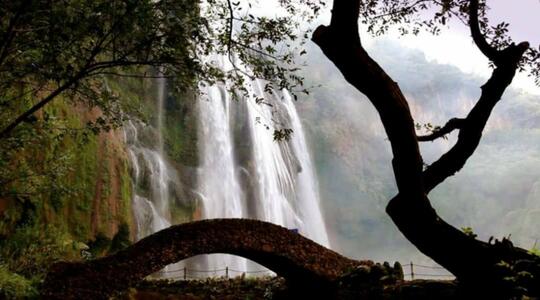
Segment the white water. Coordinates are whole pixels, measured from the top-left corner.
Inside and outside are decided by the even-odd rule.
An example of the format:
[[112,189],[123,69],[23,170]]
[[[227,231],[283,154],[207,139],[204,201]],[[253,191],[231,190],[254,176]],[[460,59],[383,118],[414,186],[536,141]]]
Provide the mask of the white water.
[[302,170],[297,174],[296,193],[296,207],[299,217],[302,222],[302,226],[299,226],[301,232],[305,232],[305,235],[325,246],[329,247],[329,243],[324,221],[320,207],[320,203],[318,184],[309,149],[308,148],[301,122],[291,97],[287,90],[283,90],[283,103],[290,118],[291,122],[291,127],[294,133],[291,141],[293,152],[297,157],[299,163]]
[[[165,96],[165,79],[158,79],[157,86],[158,90],[157,101],[157,119],[156,126],[150,126],[139,121],[127,121],[124,127],[124,135],[131,163],[133,186],[133,212],[136,225],[136,239],[139,240],[153,233],[157,232],[170,226],[169,195],[169,185],[174,183],[172,176],[175,171],[166,163],[163,154],[163,139],[161,131],[163,124],[163,108]],[[143,143],[141,135],[145,135],[146,140],[155,140],[155,142],[149,142]],[[162,276],[166,276],[169,266],[163,270]]]
[[[226,85],[202,86],[198,106],[198,144],[200,164],[198,168],[196,192],[200,196],[201,214],[202,219],[221,218],[250,218],[264,220],[296,230],[301,234],[325,246],[329,246],[327,234],[319,204],[318,187],[300,120],[288,91],[275,92],[271,95],[264,93],[261,81],[252,81],[246,77],[245,89],[249,91],[249,97],[245,97],[238,102],[232,100]],[[148,126],[141,122],[129,121],[124,128],[125,137],[131,162],[134,187],[133,209],[137,228],[137,240],[170,226],[169,191],[176,171],[168,165],[164,157],[162,133],[164,100],[166,92],[165,80],[159,79],[158,84],[156,126]],[[213,270],[229,268],[232,276],[239,275],[232,270],[243,271],[262,270],[262,267],[235,256],[221,254],[197,257],[173,266],[160,275],[164,276],[187,265],[202,270]],[[291,140],[277,142],[273,140],[273,130],[267,128],[275,125],[293,129]],[[216,57],[216,64],[225,70],[232,67],[224,57]],[[263,104],[257,104],[255,100],[264,98]],[[207,275],[223,275],[223,272],[214,272]]]
[[[162,157],[158,151],[142,144],[139,139],[139,135],[140,131],[156,131],[151,127],[147,126],[140,122],[128,121],[124,127],[124,133],[126,142],[128,146],[128,153],[131,161],[132,175],[134,189],[133,194],[133,210],[136,223],[137,239],[138,240],[152,233],[171,226],[168,220],[169,208],[167,196],[168,190],[169,171]],[[147,186],[143,195],[139,194],[141,186]]]
[[[248,92],[248,97],[244,97],[237,103],[232,101],[226,86],[218,85],[201,88],[202,95],[199,104],[199,122],[200,126],[199,151],[202,157],[202,163],[199,174],[199,191],[202,195],[203,209],[203,218],[253,218],[271,222],[292,229],[297,229],[299,233],[325,246],[329,246],[327,233],[320,208],[317,182],[300,120],[288,91],[274,92],[272,96],[263,92],[263,82],[257,80],[253,81],[246,77],[244,87]],[[248,271],[245,260],[235,257],[220,255],[211,255],[203,266],[209,269],[221,269],[227,266],[232,266],[236,269]],[[273,131],[267,127],[278,125],[294,130],[290,140],[278,142],[273,140]],[[232,67],[224,57],[216,57],[213,62],[226,71]],[[247,146],[250,151],[243,151],[239,156],[240,148]],[[263,103],[256,103],[256,99],[264,98]],[[235,106],[236,114],[231,106]],[[250,266],[257,269],[261,267]]]
[[[223,87],[211,86],[202,90],[203,95],[199,102],[199,140],[201,164],[198,176],[198,190],[202,199],[202,219],[223,218],[243,218],[247,217],[245,209],[243,193],[237,178],[237,167],[235,163],[232,142],[232,132],[230,118],[231,113],[230,105],[234,105]],[[222,269],[226,267],[242,271],[246,269],[246,261],[230,255],[215,255],[193,260],[194,264],[200,268],[204,268],[209,270]]]

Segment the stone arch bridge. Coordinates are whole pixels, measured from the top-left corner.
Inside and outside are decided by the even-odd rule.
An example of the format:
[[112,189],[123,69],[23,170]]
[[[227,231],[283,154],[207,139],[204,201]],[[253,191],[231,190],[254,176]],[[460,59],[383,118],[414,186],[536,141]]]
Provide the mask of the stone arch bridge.
[[271,223],[245,219],[211,219],[172,226],[145,238],[131,246],[113,255],[86,262],[61,262],[52,266],[45,280],[42,291],[44,297],[50,299],[106,299],[113,293],[135,285],[147,276],[162,269],[167,265],[201,254],[224,253],[242,256],[263,265],[288,281],[298,285],[315,287],[333,283],[346,273],[362,263],[345,257],[283,227]]

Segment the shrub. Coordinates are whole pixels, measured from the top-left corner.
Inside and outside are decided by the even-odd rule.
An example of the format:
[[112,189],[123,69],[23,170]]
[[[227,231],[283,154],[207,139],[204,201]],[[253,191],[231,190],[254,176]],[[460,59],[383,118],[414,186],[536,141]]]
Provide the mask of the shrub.
[[38,294],[37,290],[35,287],[35,283],[18,274],[10,272],[5,265],[0,265],[0,298],[4,299],[8,299],[37,298]]

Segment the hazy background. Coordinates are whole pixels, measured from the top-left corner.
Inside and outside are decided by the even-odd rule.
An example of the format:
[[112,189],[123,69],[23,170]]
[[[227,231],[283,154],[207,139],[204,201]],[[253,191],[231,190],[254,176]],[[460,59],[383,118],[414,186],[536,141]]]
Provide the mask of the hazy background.
[[[324,56],[316,46],[310,44],[305,72],[308,84],[322,85],[313,89],[312,94],[299,100],[297,104],[312,150],[318,173],[322,203],[333,248],[343,254],[356,258],[433,264],[402,236],[384,210],[388,200],[397,193],[392,172],[390,147],[377,114],[365,97],[348,85],[339,72]],[[534,89],[524,90],[510,87],[496,108],[489,122],[480,145],[463,170],[443,183],[430,194],[430,199],[440,215],[456,227],[472,227],[479,237],[487,240],[491,236],[498,238],[511,235],[511,240],[529,250],[540,237],[540,103]],[[466,72],[457,65],[438,63],[433,55],[426,55],[412,39],[403,41],[392,38],[368,39],[368,51],[399,84],[408,98],[416,122],[443,125],[451,117],[464,117],[480,96],[480,87],[487,78],[486,71]],[[424,160],[429,164],[454,144],[456,132],[446,140],[422,144]],[[518,86],[529,86],[531,82],[521,82]]]

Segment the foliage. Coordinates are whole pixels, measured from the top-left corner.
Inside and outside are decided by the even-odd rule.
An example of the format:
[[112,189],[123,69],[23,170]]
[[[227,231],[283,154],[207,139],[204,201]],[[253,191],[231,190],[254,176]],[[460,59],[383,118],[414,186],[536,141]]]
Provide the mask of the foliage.
[[[269,80],[265,90],[272,92],[272,84],[280,88],[293,88],[302,84],[302,79],[293,73],[298,69],[291,65],[294,61],[294,53],[305,53],[295,47],[294,42],[308,37],[307,33],[300,38],[296,32],[302,21],[313,20],[324,3],[320,1],[278,1],[283,10],[279,17],[268,17],[263,14],[257,15],[251,10],[253,2],[235,2],[219,0],[209,0],[201,4],[186,0],[136,1],[132,0],[98,1],[28,1],[21,0],[8,2],[0,8],[0,14],[4,16],[0,25],[4,37],[0,42],[0,97],[3,108],[0,136],[5,137],[17,126],[26,121],[36,112],[63,92],[73,101],[99,107],[103,112],[103,116],[93,121],[92,126],[105,129],[120,125],[124,116],[117,95],[112,94],[103,78],[110,76],[152,78],[165,76],[174,80],[176,88],[183,89],[193,87],[196,78],[209,84],[226,80],[241,89],[246,74],[249,78],[260,78]],[[227,55],[234,68],[225,72],[205,58],[212,53]],[[237,67],[237,57],[247,67]],[[152,66],[152,71],[140,66]]]
[[[273,83],[278,87],[292,87],[302,82],[291,73],[297,69],[285,67],[294,60],[293,42],[299,38],[293,31],[299,28],[302,19],[311,20],[315,15],[304,12],[301,19],[286,18],[297,14],[306,3],[309,11],[317,12],[318,8],[312,2],[303,0],[298,3],[279,2],[284,8],[283,15],[276,19],[247,13],[246,6],[226,1],[207,1],[201,11],[197,2],[183,0],[141,1],[126,0],[104,1],[32,1],[21,0],[7,2],[0,6],[0,14],[4,16],[0,22],[0,132],[0,200],[9,203],[0,226],[0,233],[7,234],[8,228],[41,217],[34,212],[50,207],[61,213],[68,197],[78,199],[75,212],[88,210],[92,196],[89,183],[98,173],[94,150],[99,150],[96,133],[120,126],[128,115],[145,121],[152,112],[142,99],[147,91],[144,79],[166,77],[178,89],[194,88],[196,81],[211,83],[228,81],[237,86],[241,86],[246,72],[239,68],[223,71],[206,57],[212,53],[241,58],[251,69],[249,76],[268,80],[267,92],[271,92]],[[167,132],[166,141],[174,147],[175,156],[186,154],[186,147],[171,140],[175,132]],[[71,110],[99,108],[93,117],[70,116]],[[88,233],[87,221],[73,223],[73,230],[79,237]],[[73,183],[68,178],[76,173],[80,179]],[[82,153],[72,146],[84,146]],[[272,55],[263,55],[264,50]],[[74,219],[83,218],[84,213]]]
[[476,235],[471,227],[462,227],[461,229],[464,234],[472,238],[476,238],[477,237],[477,233]]
[[88,252],[92,255],[89,257],[93,258],[102,256],[106,254],[108,250],[111,245],[111,239],[107,237],[104,233],[100,232],[99,232],[92,241],[88,242],[88,248],[89,246]]
[[33,282],[15,273],[10,272],[5,265],[0,265],[0,298],[5,299],[20,299],[37,298],[38,294]]
[[[139,292],[143,293],[149,291],[165,295],[173,295],[181,297],[187,295],[196,299],[232,299],[291,299],[296,298],[287,294],[287,287],[283,278],[274,276],[254,277],[239,276],[230,279],[222,277],[202,279],[182,280],[175,281],[161,280],[146,280],[140,283],[131,290],[127,292],[125,296],[130,296],[134,297]],[[117,297],[122,299],[125,297]]]
[[[18,130],[18,135],[4,139],[0,146],[0,198],[4,203],[6,208],[2,211],[3,217],[0,221],[0,234],[7,235],[14,226],[22,226],[31,224],[40,218],[46,206],[50,212],[60,212],[66,199],[78,195],[77,186],[69,184],[67,178],[74,172],[75,160],[79,154],[74,152],[68,145],[72,141],[79,145],[95,136],[91,132],[77,129],[77,125],[72,116],[66,114],[66,107],[59,102],[45,109],[39,118],[35,118],[31,124],[23,124]],[[78,150],[85,149],[77,147]]]
[[196,108],[196,100],[194,92],[182,92],[169,88],[171,82],[167,82],[167,92],[164,111],[164,123],[162,127],[162,133],[164,140],[164,147],[167,157],[175,164],[180,164],[186,166],[198,166],[198,161],[197,136],[198,136],[197,125],[198,127]]
[[[442,127],[439,125],[433,125],[433,124],[429,122],[427,123],[422,123],[424,124],[418,123],[415,124],[415,129],[418,131],[422,131],[422,129],[425,134],[437,133],[436,132],[440,131]],[[443,136],[442,138],[447,140],[448,138],[447,136]]]
[[275,141],[288,140],[290,139],[291,135],[292,133],[293,135],[293,130],[288,128],[283,128],[285,129],[278,129],[274,130],[274,132],[273,137]]
[[495,267],[495,271],[503,280],[497,288],[502,294],[501,295],[506,299],[526,299],[527,295],[531,295],[529,289],[534,288],[535,279],[532,273],[519,267],[519,262],[515,263],[509,263],[505,261],[500,261]]
[[540,257],[540,249],[535,247],[533,247],[533,248],[529,250],[529,253]]
[[37,291],[48,269],[55,261],[68,259],[73,260],[79,260],[83,249],[88,248],[83,243],[73,240],[69,234],[58,228],[53,226],[45,226],[34,224],[19,227],[9,238],[0,238],[0,298],[4,296],[9,299],[33,298],[37,296]]
[[[92,117],[92,112],[85,108],[75,108],[61,100],[46,107],[30,126],[24,125],[18,128],[18,133],[25,133],[4,139],[0,146],[0,183],[0,198],[2,202],[0,225],[0,234],[9,237],[17,227],[45,222],[63,228],[71,233],[76,240],[88,240],[92,233],[90,228],[93,205],[97,202],[118,201],[120,210],[116,212],[115,220],[111,221],[101,211],[102,217],[98,219],[98,232],[105,222],[129,222],[130,208],[129,204],[131,187],[125,158],[117,145],[120,138],[112,134],[108,135],[108,141],[99,142],[104,139],[84,126],[86,120]],[[109,187],[115,183],[121,187],[112,195]],[[103,187],[103,193],[97,193],[96,187]],[[113,182],[112,176],[120,178]],[[114,234],[105,230],[109,235]]]
[[49,266],[53,263],[61,259],[80,259],[80,251],[85,245],[71,239],[70,235],[57,228],[50,226],[44,228],[39,225],[29,225],[17,229],[17,231],[7,239],[0,240],[0,255],[4,261],[2,262],[10,271],[21,275],[27,278],[31,278],[42,279]]
[[[3,241],[2,248],[14,262],[9,268],[25,274],[36,271],[37,264],[47,265],[53,257],[71,255],[69,251],[49,240],[30,245],[42,237],[32,231],[42,231],[32,222],[35,211],[45,206],[36,195],[48,194],[53,211],[62,212],[64,196],[73,193],[64,180],[73,171],[70,165],[76,160],[74,153],[62,151],[68,135],[75,135],[77,141],[96,142],[94,133],[121,125],[128,111],[140,108],[129,99],[122,103],[123,94],[114,93],[110,78],[144,78],[167,77],[179,88],[191,88],[197,80],[204,84],[224,83],[238,98],[254,96],[242,84],[255,78],[265,79],[264,91],[271,94],[277,89],[287,88],[297,92],[305,91],[302,77],[297,75],[296,56],[304,54],[302,44],[309,34],[299,34],[302,22],[314,20],[325,2],[305,0],[279,0],[281,11],[274,17],[257,12],[252,1],[208,0],[200,5],[193,1],[80,0],[76,1],[11,1],[0,6],[2,37],[0,41],[0,174],[0,201],[11,198],[19,209],[2,212],[6,220],[15,225],[14,242],[25,240],[17,245]],[[361,20],[372,34],[381,35],[395,25],[402,34],[417,33],[424,29],[437,35],[451,17],[466,22],[469,6],[466,0],[446,1],[377,0],[361,2]],[[61,111],[50,113],[42,108],[61,96],[70,106],[98,107],[102,115],[88,121],[88,128],[58,128],[66,124]],[[512,42],[506,35],[508,24],[502,23],[490,28],[486,15],[487,7],[483,1],[480,6],[480,26],[493,45],[500,49]],[[539,77],[540,55],[536,49],[530,49],[523,60],[522,68],[528,68],[532,75]],[[229,69],[222,70],[211,56],[216,53],[228,58]],[[119,231],[114,249],[123,247],[129,233]],[[287,139],[291,129],[279,129],[274,132],[274,139]],[[81,211],[88,210],[89,201],[78,203]],[[89,179],[96,175],[93,168],[83,175]],[[465,234],[476,237],[470,228],[464,228]],[[433,132],[440,128],[430,126],[423,128]],[[82,235],[90,230],[84,228],[77,231]],[[89,151],[87,158],[90,165],[93,154]],[[88,185],[80,189],[88,194]],[[435,9],[434,15],[429,15],[430,9]]]
[[[60,129],[65,123],[45,111],[43,119],[36,119],[31,126],[23,126],[16,138],[7,138],[0,147],[0,198],[11,197],[23,205],[35,205],[35,203],[30,203],[33,196],[45,193],[53,193],[58,197],[71,193],[63,186],[57,185],[58,179],[70,171],[69,163],[72,159],[71,153],[59,152],[58,146],[67,133]],[[44,149],[50,150],[44,153]]]
[[[65,93],[73,100],[100,107],[105,116],[93,124],[106,129],[110,122],[117,125],[121,120],[121,112],[117,102],[104,83],[103,75],[131,76],[132,67],[144,65],[162,67],[162,72],[173,73],[181,82],[192,82],[193,51],[184,43],[195,34],[190,30],[196,27],[198,22],[196,4],[190,1],[126,1],[11,1],[2,6],[0,13],[5,17],[0,25],[6,37],[0,44],[0,89],[4,115],[3,134],[12,130],[11,126],[19,124],[60,94]],[[21,110],[20,101],[28,95],[33,100],[25,110]],[[154,76],[157,74],[137,74],[136,76]],[[28,92],[22,93],[16,91],[21,87]]]
[[118,228],[118,230],[112,239],[108,238],[105,234],[101,232],[96,235],[94,239],[88,242],[88,250],[84,249],[87,255],[86,259],[92,259],[104,256],[113,254],[131,245],[132,243],[130,239],[130,230],[128,224],[124,223],[121,223]]

